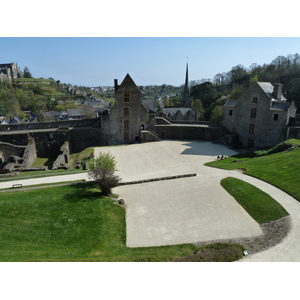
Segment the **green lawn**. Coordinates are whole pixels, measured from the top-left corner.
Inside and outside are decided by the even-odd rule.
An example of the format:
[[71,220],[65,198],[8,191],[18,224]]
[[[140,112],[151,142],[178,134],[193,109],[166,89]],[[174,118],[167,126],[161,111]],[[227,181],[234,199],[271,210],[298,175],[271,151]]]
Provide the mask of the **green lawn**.
[[[224,243],[198,248],[191,244],[185,244],[170,246],[135,248],[126,248],[126,239],[125,209],[117,204],[111,199],[102,197],[98,189],[89,183],[76,185],[7,193],[1,194],[0,205],[0,261],[17,261],[21,262],[32,261],[112,261],[116,262],[171,261],[212,261],[216,259],[220,261],[233,261],[239,259],[243,256],[244,247],[240,245],[232,245]],[[196,250],[201,250],[201,255],[194,255]]]
[[101,197],[100,192],[89,184],[80,184],[72,186],[68,186],[9,193],[2,194],[0,202],[0,261],[168,261],[178,257],[186,256],[191,254],[198,248],[189,244],[173,246],[144,248],[127,248],[125,244],[126,239],[125,216],[124,208],[115,204],[113,200]]
[[[244,169],[246,174],[256,177],[276,186],[289,194],[299,201],[300,201],[300,186],[299,181],[300,159],[300,148],[296,148],[293,150],[287,150],[267,155],[250,158],[248,155],[241,155],[241,154],[221,160],[210,162],[205,165],[209,166],[231,170],[236,169]],[[292,140],[295,144],[299,143],[299,140]]]
[[238,179],[229,177],[222,180],[221,184],[228,193],[232,195],[239,204],[248,212],[250,216],[260,224],[271,222],[281,218],[288,215],[288,213],[280,204],[267,194],[254,186],[248,183]]

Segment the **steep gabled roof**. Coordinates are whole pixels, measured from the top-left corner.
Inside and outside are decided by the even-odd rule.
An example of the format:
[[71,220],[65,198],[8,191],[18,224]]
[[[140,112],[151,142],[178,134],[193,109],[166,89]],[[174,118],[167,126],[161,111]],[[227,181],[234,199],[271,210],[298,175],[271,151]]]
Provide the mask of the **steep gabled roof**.
[[[274,88],[274,86],[269,82],[256,82],[260,87],[266,94],[270,99],[274,99],[273,94],[272,95]],[[281,98],[282,102],[284,100],[285,102],[286,98],[281,94]]]
[[128,85],[132,85],[138,90],[140,94],[142,94],[138,87],[137,87],[135,83],[129,74],[127,72],[127,74],[118,88],[119,89],[123,87]]

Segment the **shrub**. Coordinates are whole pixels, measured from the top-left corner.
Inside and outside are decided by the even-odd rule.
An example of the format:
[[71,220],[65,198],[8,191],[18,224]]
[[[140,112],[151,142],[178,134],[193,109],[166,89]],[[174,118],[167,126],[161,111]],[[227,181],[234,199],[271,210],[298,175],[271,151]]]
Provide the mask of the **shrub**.
[[91,170],[89,173],[89,177],[94,180],[101,190],[104,195],[108,195],[111,194],[111,189],[116,186],[117,186],[120,181],[120,177],[114,174],[116,170],[117,172],[115,158],[109,153],[100,153],[99,157],[95,160],[94,164],[91,168]]

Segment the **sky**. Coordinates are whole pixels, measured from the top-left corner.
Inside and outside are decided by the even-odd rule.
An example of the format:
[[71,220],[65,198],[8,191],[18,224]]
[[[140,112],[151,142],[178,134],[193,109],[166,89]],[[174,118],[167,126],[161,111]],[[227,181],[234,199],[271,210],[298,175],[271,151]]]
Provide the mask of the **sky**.
[[300,37],[295,37],[0,37],[0,63],[16,62],[22,71],[27,66],[34,77],[51,77],[64,83],[93,87],[98,86],[113,86],[114,79],[122,81],[128,72],[137,85],[157,85],[168,84],[176,86],[183,85],[185,78],[185,72],[187,61],[189,68],[189,80],[213,79],[216,74],[230,71],[232,67],[240,64],[248,68],[253,63],[262,64],[269,63],[279,55],[286,56],[290,54],[300,53]]

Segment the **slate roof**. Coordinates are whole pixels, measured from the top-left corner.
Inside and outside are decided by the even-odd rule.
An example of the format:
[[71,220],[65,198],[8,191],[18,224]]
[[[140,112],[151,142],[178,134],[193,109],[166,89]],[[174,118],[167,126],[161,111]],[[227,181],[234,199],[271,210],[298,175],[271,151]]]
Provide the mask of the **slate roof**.
[[235,107],[237,103],[237,101],[233,100],[228,100],[225,104],[225,106],[230,107]]
[[287,111],[291,104],[291,102],[279,102],[277,101],[275,102],[276,101],[272,102],[271,109],[274,110],[283,111]]
[[83,110],[81,109],[67,109],[67,113],[69,117],[76,117],[83,116],[84,114]]
[[192,109],[190,108],[178,107],[180,108],[162,108],[163,112],[165,113],[169,113],[173,115],[174,114],[178,111],[180,111],[184,116],[188,111],[192,111]]
[[[274,99],[273,95],[272,95],[274,88],[274,87],[271,83],[267,82],[257,82],[258,86],[259,85],[269,98]],[[281,101],[285,101],[287,100],[281,93]]]

